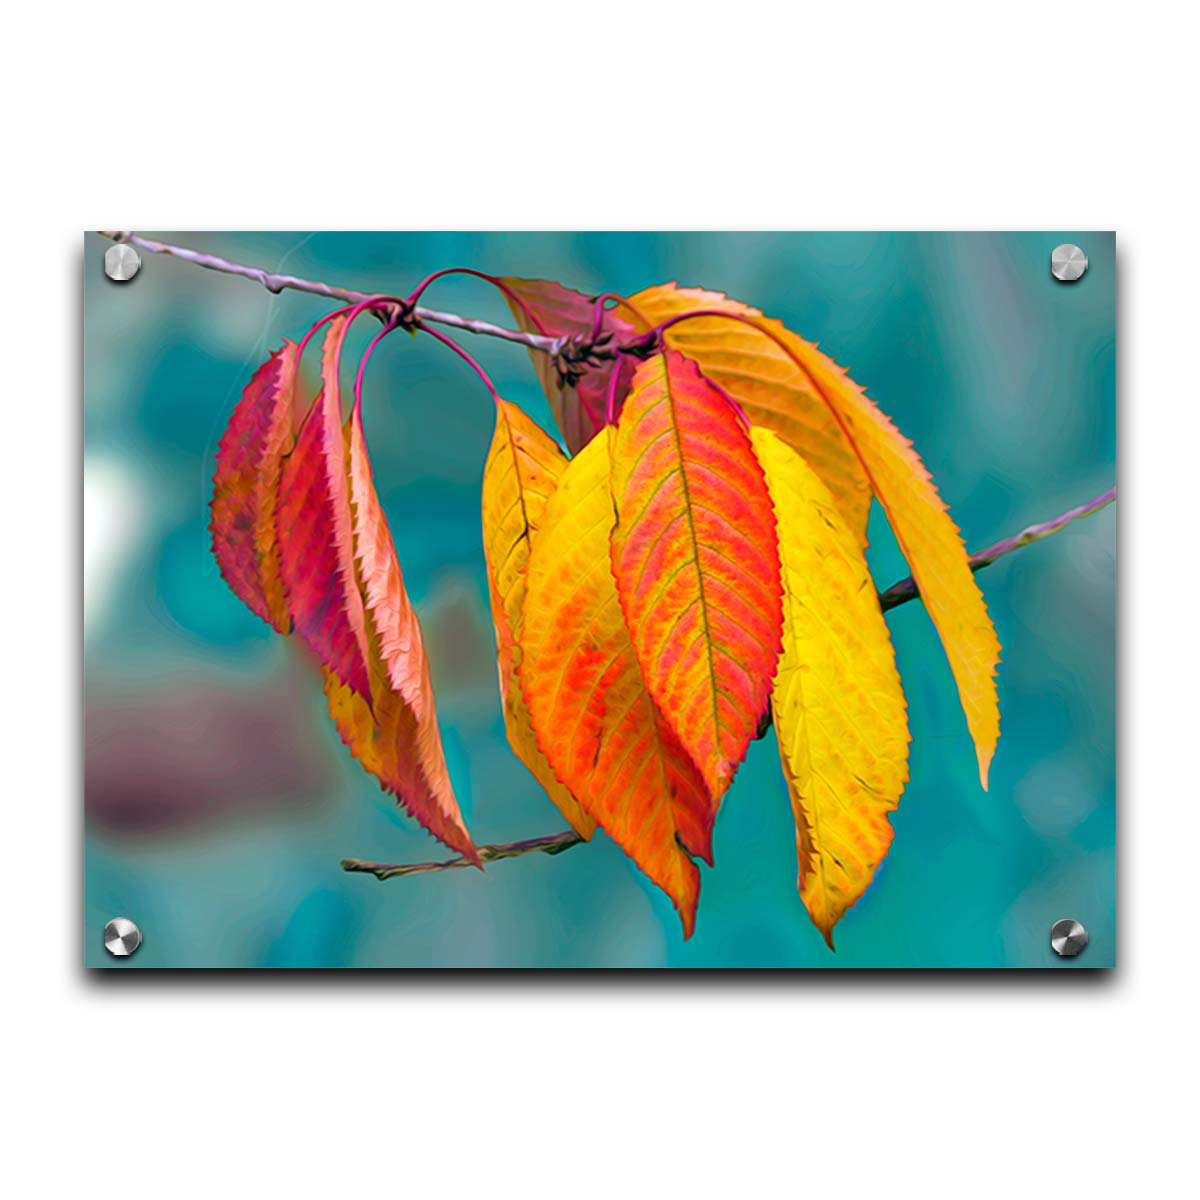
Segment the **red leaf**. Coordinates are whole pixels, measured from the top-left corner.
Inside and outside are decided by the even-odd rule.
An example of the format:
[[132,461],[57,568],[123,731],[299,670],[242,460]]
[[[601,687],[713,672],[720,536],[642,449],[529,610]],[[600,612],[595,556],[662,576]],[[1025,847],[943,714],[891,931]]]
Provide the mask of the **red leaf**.
[[[530,349],[531,360],[571,455],[575,455],[605,425],[608,391],[615,363],[610,358],[595,365],[579,365],[573,375],[565,376],[552,358],[542,351]],[[591,338],[596,314],[595,300],[555,282],[508,277],[499,279],[515,319],[522,331],[554,336]],[[613,341],[625,341],[637,331],[613,312],[605,310],[601,317],[600,336],[610,335]],[[627,357],[621,359],[616,396],[618,403],[629,390],[635,363]]]
[[300,429],[295,448],[283,464],[276,518],[282,578],[296,632],[331,671],[369,702],[368,646],[362,600],[355,579],[352,524],[336,365],[346,330],[345,317],[331,322],[323,350],[323,388]]
[[226,583],[251,610],[281,633],[289,633],[291,622],[280,574],[280,563],[275,528],[276,497],[283,456],[293,448],[292,410],[297,368],[296,344],[288,341],[258,369],[244,391],[221,440],[217,456],[210,529],[214,554]]

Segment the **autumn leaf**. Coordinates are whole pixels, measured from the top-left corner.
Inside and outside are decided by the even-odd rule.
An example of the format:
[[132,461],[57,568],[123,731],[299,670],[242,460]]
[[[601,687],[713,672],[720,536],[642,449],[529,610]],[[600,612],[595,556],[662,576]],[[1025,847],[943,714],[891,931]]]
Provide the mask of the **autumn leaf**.
[[478,854],[467,831],[450,782],[436,716],[429,665],[417,616],[408,597],[387,522],[378,500],[363,430],[360,404],[355,404],[345,430],[356,580],[364,599],[371,705],[327,666],[323,672],[330,712],[348,749],[386,790],[395,794],[408,812],[439,840],[478,865]]
[[276,525],[283,582],[295,631],[328,669],[369,702],[370,694],[366,624],[355,574],[353,534],[337,372],[341,345],[347,329],[344,316],[331,321],[325,340],[322,361],[323,388],[300,427],[295,447],[284,462],[276,511]]
[[782,609],[775,521],[764,478],[748,436],[730,402],[683,355],[670,351],[653,356],[639,367],[617,428],[614,445],[613,492],[618,518],[612,541],[612,563],[618,593],[648,690],[701,771],[715,801],[725,793],[765,713],[781,644]]
[[1000,655],[999,642],[971,568],[963,540],[923,463],[910,443],[837,363],[775,321],[761,321],[762,327],[772,329],[796,364],[802,367],[853,445],[885,513],[946,651],[976,750],[982,787],[987,788],[988,771],[999,737],[999,707],[994,675]]
[[804,460],[771,431],[754,428],[751,436],[775,508],[784,590],[783,649],[771,699],[775,728],[795,818],[801,899],[832,949],[832,928],[863,893],[888,850],[893,833],[889,820],[907,781],[908,732],[904,700],[889,633],[860,546],[828,489]]
[[219,444],[214,484],[210,530],[213,549],[221,574],[235,594],[255,613],[282,634],[290,632],[291,621],[283,588],[275,530],[276,497],[283,456],[293,448],[293,394],[296,390],[297,346],[286,339],[283,347],[260,366],[245,389]]
[[[666,344],[695,361],[705,377],[732,395],[754,426],[770,429],[799,452],[828,487],[861,546],[865,544],[871,492],[867,473],[815,384],[770,337],[759,330],[739,322],[699,316],[670,327],[664,334]],[[761,312],[719,293],[670,283],[645,289],[630,298],[629,307],[643,318],[648,328],[688,311],[716,309],[763,319]]]
[[[617,394],[621,399],[628,391],[635,364],[629,359],[603,359],[591,365],[582,364],[573,372],[564,375],[560,364],[542,351],[530,348],[530,357],[570,454],[576,454],[606,423],[607,398],[613,369],[619,370]],[[521,331],[552,336],[580,337],[591,340],[597,307],[592,299],[555,282],[508,277],[495,280],[503,289],[513,315]],[[601,315],[600,336],[614,342],[625,342],[634,332],[631,324],[607,309]]]
[[614,431],[603,430],[566,467],[542,514],[542,526],[532,542],[525,599],[519,676],[541,748],[558,776],[597,821],[678,908],[686,937],[693,932],[700,876],[689,854],[711,861],[712,802],[700,773],[650,696],[626,625],[609,565],[609,544],[615,514],[610,486]]
[[596,824],[557,777],[539,748],[517,674],[531,540],[541,526],[545,507],[568,463],[558,446],[517,406],[500,399],[496,403],[496,428],[484,470],[482,493],[482,521],[492,615],[496,633],[498,673],[508,739],[513,748],[575,830],[589,839]]

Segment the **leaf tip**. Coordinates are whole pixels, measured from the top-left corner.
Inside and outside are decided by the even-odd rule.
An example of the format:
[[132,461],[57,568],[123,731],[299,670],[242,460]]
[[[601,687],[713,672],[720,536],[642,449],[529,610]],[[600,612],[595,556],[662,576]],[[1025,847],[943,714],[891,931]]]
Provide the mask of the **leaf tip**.
[[981,746],[977,748],[977,754],[981,787],[984,792],[989,792],[989,773],[995,747],[994,746]]

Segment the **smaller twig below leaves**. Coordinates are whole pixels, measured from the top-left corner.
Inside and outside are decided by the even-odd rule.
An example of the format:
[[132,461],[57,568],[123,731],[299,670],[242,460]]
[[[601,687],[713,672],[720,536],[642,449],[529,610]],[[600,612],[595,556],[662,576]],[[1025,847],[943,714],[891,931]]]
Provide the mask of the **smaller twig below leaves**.
[[[484,863],[536,853],[556,855],[585,841],[580,835],[572,831],[525,840],[477,847],[480,860]],[[471,861],[462,856],[450,860],[412,864],[389,864],[353,859],[342,859],[341,868],[349,872],[371,873],[381,880],[397,877],[475,866]]]

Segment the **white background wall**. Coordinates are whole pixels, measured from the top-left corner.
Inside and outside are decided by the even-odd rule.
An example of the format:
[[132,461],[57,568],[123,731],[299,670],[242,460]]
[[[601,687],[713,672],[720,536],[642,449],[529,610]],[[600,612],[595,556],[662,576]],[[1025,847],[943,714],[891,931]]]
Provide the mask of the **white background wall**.
[[[1016,3],[1001,8],[955,4],[797,7],[669,5],[343,6],[22,6],[7,17],[4,72],[4,356],[3,835],[4,1172],[12,1195],[170,1196],[490,1193],[505,1195],[1093,1195],[1185,1193],[1194,1123],[1197,847],[1195,483],[1198,433],[1194,13],[1182,6]],[[1116,227],[1120,254],[1122,663],[1121,966],[1113,975],[651,978],[85,978],[79,963],[80,231],[85,227]],[[513,144],[525,147],[527,170],[513,172]]]

